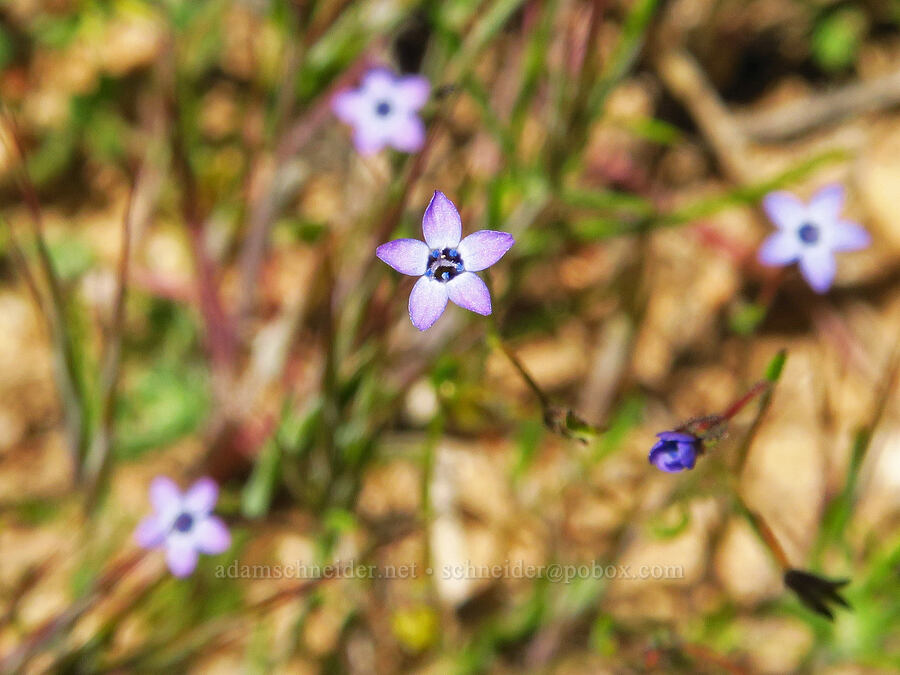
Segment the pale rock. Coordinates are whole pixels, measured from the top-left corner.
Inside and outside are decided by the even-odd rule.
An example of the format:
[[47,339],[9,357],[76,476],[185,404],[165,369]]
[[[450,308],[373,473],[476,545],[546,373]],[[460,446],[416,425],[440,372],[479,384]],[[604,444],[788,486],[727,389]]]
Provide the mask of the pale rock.
[[895,257],[900,251],[900,228],[898,224],[895,195],[897,186],[900,182],[900,125],[895,122],[890,128],[884,129],[878,134],[873,134],[858,164],[856,185],[866,211],[872,218],[865,223],[870,229],[875,237],[882,245],[886,245]]
[[776,675],[797,672],[814,643],[814,636],[810,627],[799,619],[792,618],[773,617],[762,619],[738,619],[738,631],[753,667],[754,672]]
[[[749,507],[755,511],[772,530],[793,564],[801,565],[818,532],[825,491],[825,439],[821,435],[822,380],[819,370],[820,354],[818,350],[797,345],[789,348],[789,355],[769,409],[758,430],[750,448],[741,482],[742,493]],[[767,350],[760,350],[760,357],[766,351],[765,362],[775,354]]]
[[407,418],[417,426],[424,426],[433,419],[438,410],[439,400],[433,384],[427,379],[421,378],[410,387],[404,399],[404,411]]
[[[654,235],[652,256],[649,300],[646,311],[646,317],[640,329],[632,358],[632,367],[638,380],[648,385],[658,385],[669,372],[674,359],[687,348],[706,341],[722,307],[732,299],[739,286],[739,278],[733,262],[721,256],[714,256],[696,240],[683,236],[683,232],[661,231]],[[703,258],[703,265],[694,264],[698,258]]]
[[421,472],[414,463],[404,460],[397,460],[386,464],[372,467],[366,472],[358,503],[358,507],[361,513],[368,518],[377,519],[399,514],[416,514],[421,504]]
[[775,597],[784,591],[780,573],[769,552],[749,525],[742,519],[732,519],[728,524],[716,551],[713,562],[716,575],[722,585],[734,600],[744,606],[754,606],[764,600]]

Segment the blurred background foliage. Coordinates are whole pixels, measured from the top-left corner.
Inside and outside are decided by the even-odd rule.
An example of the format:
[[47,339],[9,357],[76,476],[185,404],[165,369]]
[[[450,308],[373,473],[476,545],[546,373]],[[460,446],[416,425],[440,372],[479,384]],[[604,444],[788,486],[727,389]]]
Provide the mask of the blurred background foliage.
[[[893,0],[364,0],[3,0],[0,4],[0,508],[0,668],[14,672],[892,672],[899,668],[900,432],[894,348],[900,324],[900,229],[893,196],[900,179],[900,10]],[[465,233],[484,228],[513,232],[517,245],[487,275],[496,315],[484,319],[453,308],[428,333],[418,334],[405,316],[409,284],[374,258],[374,246],[397,236],[418,236],[422,211],[436,188],[460,206]],[[755,263],[755,249],[770,229],[757,203],[771,189],[792,189],[804,197],[829,180],[848,186],[848,213],[874,234],[871,250],[841,257],[835,291],[818,298],[792,270],[768,270]],[[136,555],[130,532],[147,507],[146,488],[160,472],[182,483],[209,474],[223,485],[219,507],[235,538],[229,553],[203,560],[190,580],[167,577],[159,554]],[[434,89],[424,113],[430,137],[420,154],[359,158],[329,107],[330,98],[378,63],[428,76]],[[769,406],[750,406],[692,473],[662,476],[645,460],[656,432],[725,408],[764,375],[783,348],[789,355]],[[753,513],[768,524],[793,566],[851,580],[845,595],[852,606],[829,624],[786,593]],[[446,578],[443,569],[510,562],[680,569],[671,579]],[[418,569],[410,578],[228,578],[230,565],[312,565],[345,560]]]

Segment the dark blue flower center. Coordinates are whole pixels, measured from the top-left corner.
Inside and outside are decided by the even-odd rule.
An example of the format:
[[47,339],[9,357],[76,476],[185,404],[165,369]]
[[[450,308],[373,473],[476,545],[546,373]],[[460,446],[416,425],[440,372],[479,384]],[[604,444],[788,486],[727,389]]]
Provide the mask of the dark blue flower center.
[[386,116],[391,113],[392,108],[391,103],[385,100],[382,100],[377,103],[375,108],[376,114],[382,117]]
[[427,268],[425,274],[430,277],[442,282],[448,282],[464,271],[464,266],[460,255],[457,249],[453,248],[444,248],[442,249],[433,249],[429,255]]
[[798,236],[803,243],[811,245],[817,243],[820,237],[820,233],[819,229],[816,225],[809,223],[805,223],[798,229]]
[[184,512],[179,514],[174,523],[173,527],[176,531],[184,533],[189,531],[192,527],[194,522],[193,516],[188,513]]

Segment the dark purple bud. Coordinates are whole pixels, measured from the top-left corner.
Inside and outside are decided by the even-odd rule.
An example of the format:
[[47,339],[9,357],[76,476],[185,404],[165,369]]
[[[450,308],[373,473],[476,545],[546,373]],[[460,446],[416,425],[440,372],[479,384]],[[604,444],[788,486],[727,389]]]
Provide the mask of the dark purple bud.
[[828,605],[833,603],[849,609],[850,605],[837,591],[848,583],[850,579],[830,580],[815,574],[795,569],[791,569],[784,574],[784,584],[791,589],[808,608],[832,621],[834,616]]
[[662,471],[674,473],[679,471],[692,469],[695,464],[697,455],[702,454],[703,450],[702,440],[692,434],[675,431],[667,431],[656,434],[660,440],[651,448],[648,460]]

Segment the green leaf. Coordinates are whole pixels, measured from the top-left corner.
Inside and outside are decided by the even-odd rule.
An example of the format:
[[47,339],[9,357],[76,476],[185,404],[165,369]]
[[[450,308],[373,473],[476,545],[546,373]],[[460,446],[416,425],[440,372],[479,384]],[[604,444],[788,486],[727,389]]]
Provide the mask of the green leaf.
[[630,395],[623,401],[615,411],[603,436],[592,458],[592,462],[597,462],[613,453],[621,447],[628,433],[641,422],[644,406],[644,398],[637,395]]
[[591,627],[589,639],[589,644],[593,650],[606,657],[612,657],[617,651],[617,645],[618,641],[615,635],[615,626],[611,617],[604,614],[597,617]]
[[196,429],[205,416],[208,405],[208,398],[205,382],[197,373],[166,367],[157,367],[144,373],[133,386],[124,388],[117,408],[116,439],[117,456],[125,458],[135,457],[150,449],[167,445]]
[[323,515],[323,526],[326,531],[338,534],[346,534],[355,530],[358,526],[357,519],[353,513],[341,508],[331,508]]
[[813,58],[826,71],[839,71],[847,68],[855,63],[862,40],[868,28],[868,22],[865,13],[860,9],[853,7],[843,7],[824,15],[815,25],[811,41],[811,50]]
[[765,379],[774,384],[779,380],[787,357],[787,350],[782,349],[773,358],[768,365],[765,372]]
[[624,211],[646,215],[653,212],[653,205],[644,198],[631,194],[609,190],[591,190],[569,189],[564,191],[561,198],[568,205],[580,208],[610,212]]
[[636,60],[643,45],[645,36],[656,10],[658,0],[636,0],[631,6],[625,21],[619,41],[601,76],[591,92],[589,103],[589,109],[592,118],[596,116],[607,97],[614,87],[627,73]]
[[402,646],[411,652],[420,652],[427,649],[436,642],[439,635],[440,622],[434,610],[426,605],[407,608],[402,608],[395,611],[391,619],[391,626],[392,632]]
[[251,519],[263,517],[269,510],[280,473],[282,454],[278,444],[270,439],[259,452],[252,474],[242,490],[241,497],[241,510],[246,517]]
[[691,514],[684,502],[678,502],[662,513],[657,515],[650,520],[649,526],[653,535],[660,539],[670,539],[675,537],[685,531],[690,524],[691,520]]
[[765,318],[767,313],[767,307],[756,303],[739,303],[733,310],[731,314],[729,323],[732,331],[738,335],[747,336],[751,335]]
[[544,426],[539,420],[533,419],[523,420],[520,426],[516,444],[516,456],[512,472],[515,478],[519,478],[531,465],[542,440],[544,436]]
[[67,237],[61,240],[49,244],[49,251],[55,272],[61,280],[70,281],[79,277],[91,267],[94,261],[93,251],[84,241],[73,237]]
[[682,137],[681,131],[675,126],[661,120],[647,117],[642,118],[619,120],[613,120],[614,123],[631,132],[642,139],[662,145],[669,146],[676,144]]
[[5,68],[12,60],[14,56],[14,45],[7,31],[0,25],[0,69]]

